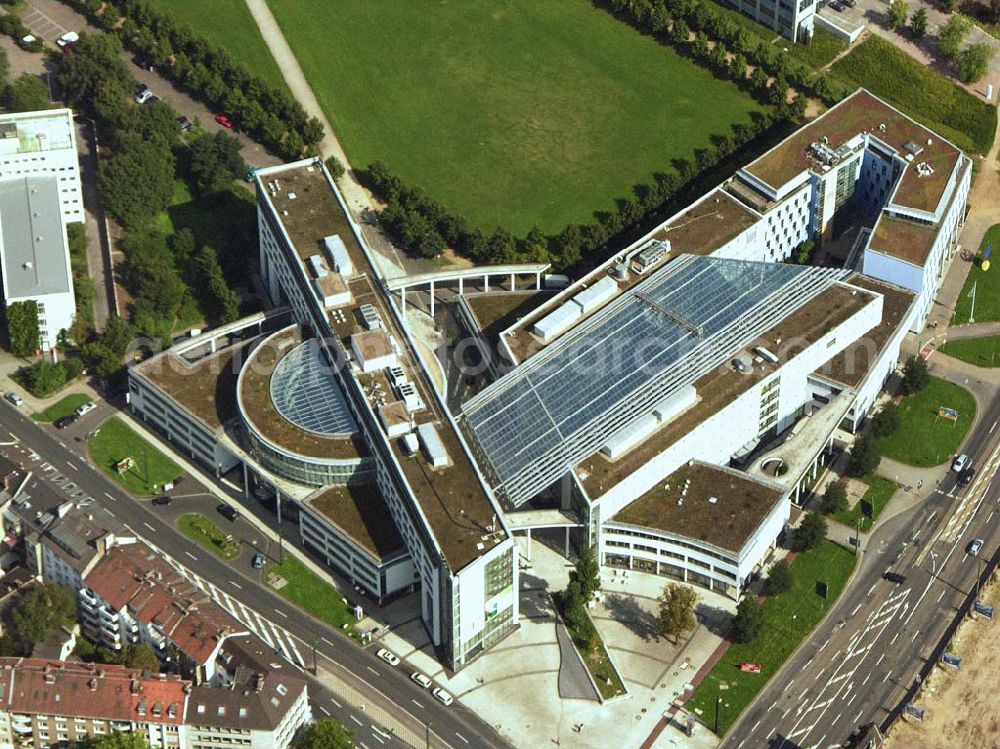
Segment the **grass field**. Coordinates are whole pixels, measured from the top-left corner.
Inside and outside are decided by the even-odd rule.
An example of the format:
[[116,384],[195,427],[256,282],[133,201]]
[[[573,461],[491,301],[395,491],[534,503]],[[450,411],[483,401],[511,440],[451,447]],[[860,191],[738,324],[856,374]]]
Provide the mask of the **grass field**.
[[265,576],[278,575],[286,581],[285,585],[279,588],[270,586],[284,598],[319,619],[350,634],[354,631],[349,625],[354,622],[353,614],[340,593],[328,583],[316,575],[297,559],[286,554],[281,562],[268,566],[265,571]]
[[[725,733],[742,711],[818,622],[839,596],[854,567],[856,559],[854,553],[829,541],[824,541],[818,548],[797,555],[791,565],[793,584],[791,589],[764,602],[765,626],[757,640],[748,644],[733,644],[702,681],[685,705],[688,710],[701,710],[700,718],[710,729],[715,727],[716,698],[721,694],[723,699],[719,712],[718,734]],[[761,664],[761,674],[742,673],[737,665],[744,662]],[[823,598],[817,592],[817,582],[827,583],[827,597]],[[720,691],[720,684],[727,684],[729,689]]]
[[191,513],[183,516],[177,522],[178,528],[184,535],[220,558],[227,561],[235,559],[240,554],[240,547],[239,542],[227,539],[227,534],[220,529],[208,518],[198,513]]
[[[899,404],[900,427],[891,436],[876,439],[883,456],[911,465],[922,467],[930,467],[942,464],[955,454],[975,418],[976,410],[975,400],[970,392],[955,384],[932,376],[927,387],[918,393],[903,398]],[[958,410],[959,417],[956,422],[937,416],[940,406]]]
[[838,521],[851,528],[857,528],[860,520],[860,530],[867,533],[872,527],[897,489],[896,482],[877,476],[869,476],[863,480],[869,487],[862,498],[849,510],[831,515],[831,519]]
[[[982,270],[981,261],[977,260],[970,270],[956,304],[953,323],[958,324],[970,323],[970,315],[974,313],[974,321],[979,322],[995,321],[1000,320],[1000,277],[996,266],[986,271]],[[1000,259],[1000,224],[995,224],[987,231],[978,250],[979,258],[988,245],[992,247],[991,266]],[[971,293],[974,284],[976,288],[975,307],[973,312]]]
[[978,99],[943,76],[924,66],[890,43],[874,34],[831,67],[831,74],[852,89],[859,86],[865,88],[923,124],[951,140],[963,150],[985,154],[992,144],[997,124],[997,108]]
[[79,393],[67,395],[54,404],[41,411],[34,413],[33,418],[37,421],[50,423],[60,418],[68,415],[74,412],[77,407],[91,400],[88,395]]
[[593,211],[612,209],[616,198],[631,196],[634,184],[651,181],[653,173],[670,171],[673,158],[692,159],[695,149],[709,145],[713,134],[730,134],[732,123],[747,122],[761,108],[749,96],[583,0],[512,0],[417,3],[407,0],[383,0],[377,3],[331,3],[326,0],[267,0],[354,166],[363,167],[380,158],[390,170],[487,232],[499,224],[522,236],[534,223],[547,232],[559,231],[566,223],[589,221]]
[[1000,366],[1000,336],[993,335],[973,338],[949,340],[938,349],[943,353],[979,367],[990,368]]
[[[172,482],[182,474],[181,467],[137,434],[117,417],[111,417],[103,423],[98,434],[89,440],[89,452],[93,462],[134,494],[147,495],[155,492],[165,483]],[[115,464],[131,455],[136,465],[122,475],[116,471]]]
[[202,0],[152,0],[151,4],[160,10],[169,12],[174,19],[186,25],[197,35],[212,43],[225,49],[251,71],[262,78],[271,85],[285,89],[285,84],[279,68],[273,59],[244,0],[213,0],[209,2]]

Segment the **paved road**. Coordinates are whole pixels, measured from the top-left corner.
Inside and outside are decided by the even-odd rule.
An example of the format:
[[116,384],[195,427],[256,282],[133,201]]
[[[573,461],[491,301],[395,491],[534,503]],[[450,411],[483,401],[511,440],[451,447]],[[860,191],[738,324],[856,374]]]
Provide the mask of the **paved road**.
[[[248,565],[229,566],[179,534],[148,502],[134,499],[103,473],[92,468],[85,459],[85,433],[98,424],[97,411],[64,432],[33,422],[4,401],[0,406],[0,442],[8,441],[7,431],[19,441],[19,448],[5,448],[60,492],[67,479],[129,526],[132,530],[203,582],[222,604],[297,665],[311,666],[314,643],[321,671],[328,670],[333,680],[348,684],[352,693],[350,700],[313,682],[310,690],[319,715],[332,714],[357,732],[357,740],[369,747],[403,745],[397,739],[387,738],[386,728],[371,721],[380,712],[391,716],[415,735],[424,736],[425,722],[431,723],[433,747],[508,747],[490,728],[456,702],[450,709],[436,704],[430,694],[413,684],[404,670],[390,668],[369,651],[357,647],[332,628],[290,607],[283,599],[260,585],[256,572]],[[352,697],[359,694],[369,698],[364,709]],[[238,535],[254,533],[251,528],[243,529],[237,520]],[[112,407],[101,403],[100,411],[110,411]]]
[[[855,579],[829,615],[734,726],[721,746],[725,749],[739,749],[766,746],[772,749],[840,746],[857,727],[872,721],[881,722],[903,697],[976,579],[982,560],[990,558],[1000,539],[1000,489],[994,479],[1000,459],[1000,397],[992,399],[966,443],[979,475],[969,488],[957,487],[951,473],[924,502],[884,523],[871,535]],[[965,551],[974,537],[987,540],[978,560]],[[906,581],[899,586],[881,578],[888,569],[906,575]]]

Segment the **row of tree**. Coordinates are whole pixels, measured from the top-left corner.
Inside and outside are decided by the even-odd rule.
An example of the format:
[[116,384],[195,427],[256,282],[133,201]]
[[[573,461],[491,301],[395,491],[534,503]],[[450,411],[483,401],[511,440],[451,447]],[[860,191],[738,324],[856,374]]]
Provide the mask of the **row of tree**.
[[284,158],[292,160],[314,153],[324,134],[322,125],[316,118],[308,117],[304,109],[289,92],[269,84],[236,61],[226,49],[212,44],[178,21],[169,13],[144,0],[73,0],[73,4],[96,25],[119,38],[161,74],[170,78],[212,108],[233,118],[239,127],[253,136],[256,140]]
[[[939,29],[938,42],[938,50],[942,57],[956,63],[959,78],[965,83],[972,83],[984,77],[988,71],[990,63],[995,54],[995,48],[989,43],[976,43],[963,48],[964,41],[972,28],[972,21],[964,15],[954,15]],[[929,22],[927,10],[922,6],[909,15],[909,24],[907,20],[909,11],[905,0],[891,0],[888,13],[888,22],[891,27],[901,32],[906,28],[915,39],[923,38],[927,30]],[[1000,0],[996,0],[996,6],[1000,8]]]

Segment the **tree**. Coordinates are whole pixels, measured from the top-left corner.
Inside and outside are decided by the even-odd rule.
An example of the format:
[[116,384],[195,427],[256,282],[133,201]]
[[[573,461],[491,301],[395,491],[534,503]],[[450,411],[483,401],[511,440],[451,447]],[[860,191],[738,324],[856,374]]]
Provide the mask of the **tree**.
[[129,231],[121,243],[127,257],[121,269],[123,281],[135,300],[133,307],[134,322],[138,329],[150,337],[159,338],[170,334],[176,314],[187,290],[178,274],[163,234],[152,228]]
[[[95,114],[99,114],[94,107],[99,87],[104,86],[113,89],[119,101],[124,102],[129,96],[134,85],[134,80],[127,67],[121,41],[115,34],[82,34],[74,46],[73,53],[56,56],[55,60],[60,86],[69,104],[76,108],[88,109]],[[105,124],[118,124],[105,120]]]
[[25,300],[7,305],[6,313],[8,338],[11,352],[16,356],[23,357],[31,356],[38,350],[40,338],[40,329],[37,303],[33,300]]
[[88,341],[81,346],[81,354],[94,374],[104,378],[114,375],[122,369],[122,357],[102,341]]
[[351,749],[355,746],[352,739],[353,733],[342,724],[332,719],[320,719],[309,723],[295,742],[295,749]]
[[345,174],[345,166],[336,156],[332,155],[326,159],[324,163],[332,178],[336,181]]
[[666,584],[658,599],[659,605],[657,621],[659,634],[673,639],[676,645],[680,635],[694,627],[696,623],[695,608],[700,597],[695,590],[687,585],[672,582]]
[[85,739],[75,744],[76,749],[149,749],[148,741],[142,733],[111,731],[110,733]]
[[190,172],[196,190],[202,194],[222,191],[230,186],[234,180],[242,177],[245,167],[240,151],[240,144],[237,138],[224,131],[219,131],[213,135],[205,133],[192,140],[190,144],[191,153]]
[[72,591],[56,583],[43,583],[33,587],[19,599],[11,614],[11,626],[18,640],[27,653],[32,647],[45,639],[53,628],[72,625],[76,620],[76,599]]
[[900,425],[899,410],[898,406],[894,401],[889,401],[882,406],[871,418],[872,433],[878,437],[885,437],[893,433],[898,430]]
[[978,81],[984,77],[988,71],[990,62],[995,54],[995,50],[989,43],[978,43],[968,46],[959,56],[959,78],[966,83],[972,83]]
[[768,574],[766,584],[766,588],[768,595],[777,595],[787,591],[792,587],[793,581],[790,566],[786,560],[780,560],[773,565]]
[[950,18],[941,28],[939,32],[939,50],[941,55],[947,59],[954,59],[959,55],[966,36],[971,29],[972,23],[966,16],[956,15]]
[[108,212],[117,219],[128,226],[140,225],[157,213],[166,209],[173,195],[174,179],[174,158],[170,151],[153,142],[139,141],[118,152],[101,164],[99,181],[101,194]]
[[923,37],[926,33],[928,26],[928,15],[925,6],[921,6],[910,16],[910,32],[913,37],[918,39]]
[[224,323],[231,322],[239,318],[239,295],[229,287],[217,258],[215,250],[208,246],[203,246],[197,254],[194,261],[195,277],[200,280],[208,294],[211,315]]
[[10,84],[6,89],[4,98],[9,109],[15,112],[27,112],[43,110],[49,108],[50,100],[48,88],[44,82],[36,76],[24,72]]
[[10,71],[10,65],[6,50],[0,49],[0,87],[6,87],[9,79]]
[[108,319],[101,337],[102,342],[116,354],[120,356],[127,352],[136,335],[134,327],[124,318],[117,315],[113,315]]
[[122,664],[130,668],[139,669],[155,673],[159,672],[161,665],[160,660],[152,649],[147,645],[140,643],[128,645],[123,654]]
[[762,605],[753,596],[747,596],[740,601],[737,607],[737,611],[732,621],[732,633],[734,642],[741,643],[749,643],[757,639],[764,627],[765,619]]
[[892,0],[889,7],[889,16],[888,18],[890,27],[894,29],[902,29],[906,24],[908,13],[908,7],[905,0]]
[[939,6],[942,11],[946,13],[952,13],[956,9],[957,5],[957,0],[939,0]]
[[848,469],[852,475],[860,477],[871,474],[877,469],[881,459],[881,454],[875,441],[869,434],[863,434],[855,440],[849,455]]
[[571,571],[569,576],[570,582],[575,582],[579,584],[583,605],[588,604],[600,587],[600,570],[593,549],[587,547],[582,550],[578,556],[574,570]]
[[810,512],[805,515],[800,524],[792,533],[792,546],[794,550],[805,551],[816,547],[825,539],[827,531],[827,523],[825,518],[818,513]]
[[46,397],[66,384],[66,370],[61,366],[52,363],[44,359],[40,359],[30,366],[21,371],[24,384],[31,393],[38,397]]
[[840,482],[836,481],[829,483],[820,503],[821,510],[825,514],[832,514],[844,511],[848,508],[848,504],[846,487]]
[[930,378],[926,361],[921,356],[913,355],[906,360],[904,366],[902,384],[905,395],[911,395],[921,391],[929,384]]

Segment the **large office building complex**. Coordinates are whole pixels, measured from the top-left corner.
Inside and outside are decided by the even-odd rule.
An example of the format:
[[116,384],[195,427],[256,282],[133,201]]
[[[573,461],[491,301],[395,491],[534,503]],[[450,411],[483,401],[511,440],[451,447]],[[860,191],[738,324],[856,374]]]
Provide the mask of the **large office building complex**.
[[819,7],[817,0],[724,0],[725,4],[737,10],[746,16],[771,29],[782,36],[794,42],[807,43],[812,39],[815,14]]
[[[737,597],[771,553],[801,495],[838,442],[850,440],[897,365],[902,338],[922,326],[961,230],[972,164],[958,149],[866,92],[858,91],[574,284],[489,333],[474,330],[476,345],[495,344],[500,350],[475,395],[449,407],[447,373],[406,323],[406,286],[443,284],[454,281],[460,297],[468,270],[390,281],[382,278],[363,235],[321,162],[312,160],[257,171],[261,276],[277,310],[205,334],[131,369],[131,403],[147,422],[213,471],[242,471],[248,493],[277,500],[277,511],[295,511],[306,546],[378,599],[418,588],[423,619],[443,661],[456,670],[518,626],[518,568],[522,538],[557,530],[569,545],[597,549],[602,564],[643,569]],[[830,259],[823,267],[793,265],[787,260],[809,240],[819,241]]]

